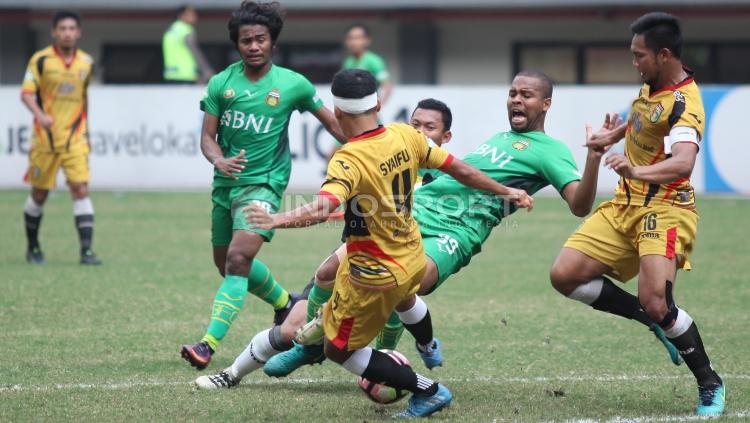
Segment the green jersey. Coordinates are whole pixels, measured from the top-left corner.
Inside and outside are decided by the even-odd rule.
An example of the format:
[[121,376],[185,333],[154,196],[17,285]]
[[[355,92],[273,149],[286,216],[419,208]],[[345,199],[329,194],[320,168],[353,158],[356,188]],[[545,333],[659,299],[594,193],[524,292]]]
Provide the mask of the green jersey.
[[[498,133],[463,158],[466,163],[477,168],[496,181],[510,187],[524,189],[530,196],[551,183],[559,192],[569,183],[580,179],[580,175],[569,148],[562,142],[552,138],[541,132],[518,133],[511,131]],[[416,220],[421,224],[420,218],[428,219],[429,215],[439,215],[441,220],[452,220],[458,225],[471,228],[484,241],[494,226],[498,225],[503,217],[515,211],[515,206],[511,205],[507,210],[502,198],[465,186],[448,175],[443,175],[414,192],[414,207]]]
[[205,96],[200,103],[200,110],[220,118],[217,139],[225,157],[235,156],[244,148],[247,162],[243,171],[238,174],[238,180],[222,175],[217,169],[214,173],[214,187],[267,184],[281,196],[288,183],[291,170],[291,157],[288,135],[288,127],[291,114],[295,111],[316,111],[323,106],[313,85],[303,76],[291,70],[273,65],[264,77],[254,83],[245,77],[243,61],[239,61],[229,66],[223,71],[210,79]]
[[349,55],[345,60],[343,65],[343,69],[361,69],[367,71],[373,75],[379,85],[390,79],[390,75],[383,59],[378,55],[369,51],[367,51],[358,58]]

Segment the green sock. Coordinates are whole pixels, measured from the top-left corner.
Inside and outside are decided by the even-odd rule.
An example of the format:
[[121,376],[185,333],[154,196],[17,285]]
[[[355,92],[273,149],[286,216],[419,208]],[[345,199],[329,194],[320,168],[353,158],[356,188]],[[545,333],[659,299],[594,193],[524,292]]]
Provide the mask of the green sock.
[[202,340],[208,344],[212,350],[216,351],[218,345],[225,336],[233,322],[242,308],[247,294],[248,279],[244,276],[226,275],[221,286],[217,292],[214,300],[211,320],[206,333]]
[[383,349],[387,349],[394,350],[398,344],[404,330],[404,327],[397,313],[394,311],[379,334],[376,339],[376,349],[380,350]]
[[333,290],[319,287],[318,285],[314,285],[310,291],[308,296],[307,313],[307,321],[311,321],[320,306],[327,301],[331,297]]
[[271,273],[269,268],[260,260],[254,259],[252,263],[248,277],[248,286],[247,290],[264,301],[273,306],[274,310],[283,309],[287,304],[289,300],[289,294],[274,278]]

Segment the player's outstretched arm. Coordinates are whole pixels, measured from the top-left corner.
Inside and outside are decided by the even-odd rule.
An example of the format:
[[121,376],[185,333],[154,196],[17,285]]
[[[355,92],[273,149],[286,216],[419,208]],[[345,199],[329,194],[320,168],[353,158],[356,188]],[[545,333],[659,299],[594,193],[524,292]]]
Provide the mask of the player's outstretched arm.
[[291,228],[298,228],[311,226],[327,220],[331,212],[337,208],[339,203],[324,195],[316,195],[311,203],[309,203],[287,212],[276,214],[270,214],[261,206],[254,204],[249,205],[241,210],[246,216],[246,222],[257,227],[262,229]]
[[463,184],[470,187],[493,193],[500,196],[505,196],[509,197],[517,207],[526,208],[530,211],[533,207],[534,199],[523,190],[508,187],[495,181],[487,176],[479,170],[458,159],[453,159],[448,165],[440,168],[440,170],[450,175]]
[[347,142],[347,137],[343,133],[337,120],[332,112],[324,106],[311,113],[318,119],[318,120],[334,138],[336,138],[339,143],[344,144]]
[[[596,194],[598,175],[600,165],[603,155],[610,147],[621,139],[627,125],[620,120],[617,114],[606,114],[603,125],[596,133],[592,132],[591,125],[586,124],[586,146],[589,147],[583,174],[580,181],[571,182],[562,190],[562,195],[568,204],[571,211],[576,217],[585,217],[591,211]],[[599,143],[606,147],[598,147]]]

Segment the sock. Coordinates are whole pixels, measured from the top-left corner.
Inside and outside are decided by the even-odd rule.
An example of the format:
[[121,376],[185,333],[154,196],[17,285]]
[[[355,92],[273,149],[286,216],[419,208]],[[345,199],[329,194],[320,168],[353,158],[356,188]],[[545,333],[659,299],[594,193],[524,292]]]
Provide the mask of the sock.
[[390,356],[386,354],[368,347],[366,347],[355,352],[355,353],[341,365],[351,372],[361,376],[375,383],[384,383],[392,387],[399,389],[404,389],[418,395],[433,395],[437,392],[438,384],[432,380],[416,373],[408,366],[403,366],[394,361]]
[[416,301],[413,307],[406,311],[397,313],[404,326],[414,337],[418,346],[423,351],[428,350],[433,340],[433,329],[431,323],[431,318],[426,303],[417,295]]
[[38,234],[42,216],[42,206],[36,203],[31,196],[29,196],[24,206],[24,218],[29,251],[39,247]]
[[274,350],[281,351],[286,351],[290,349],[294,346],[293,340],[284,340],[281,331],[281,326],[277,325],[270,329],[268,338],[271,346]]
[[269,268],[261,261],[256,258],[253,260],[248,277],[248,291],[269,304],[273,306],[274,310],[280,310],[285,308],[289,301],[289,294],[274,278],[271,273]]
[[637,297],[620,288],[607,278],[603,276],[577,287],[568,297],[572,299],[577,300],[589,305],[595,309],[638,321],[648,327],[654,323],[644,311]]
[[202,340],[208,344],[215,352],[219,343],[224,338],[230,327],[242,308],[247,294],[248,279],[244,276],[230,275],[226,275],[221,286],[217,292],[214,300],[211,320],[206,333]]
[[307,313],[307,321],[311,321],[315,314],[322,304],[326,302],[332,295],[333,289],[328,289],[322,288],[316,284],[311,290],[308,296]]
[[82,199],[74,200],[73,204],[73,208],[75,223],[79,236],[82,253],[91,249],[94,225],[94,212],[93,205],[90,198],[88,197]]
[[393,312],[376,339],[376,349],[380,350],[385,349],[395,350],[404,331],[404,327],[397,313]]
[[274,329],[267,329],[260,332],[254,336],[249,344],[242,353],[238,356],[230,367],[229,372],[232,377],[236,379],[241,379],[248,374],[262,367],[268,359],[281,352],[273,347],[271,341],[271,333]]
[[712,384],[722,383],[721,379],[713,369],[704,347],[697,327],[688,313],[683,310],[678,308],[677,316],[670,328],[664,328],[666,335],[679,351],[685,362],[695,376],[699,385],[704,386]]

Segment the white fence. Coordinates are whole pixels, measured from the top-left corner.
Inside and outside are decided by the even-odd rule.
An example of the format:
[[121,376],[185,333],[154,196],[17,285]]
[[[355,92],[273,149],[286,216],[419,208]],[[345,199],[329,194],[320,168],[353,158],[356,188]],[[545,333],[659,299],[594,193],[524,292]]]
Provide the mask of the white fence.
[[[208,190],[212,176],[210,166],[200,153],[199,138],[202,115],[198,107],[203,89],[190,87],[97,86],[90,89],[90,129],[92,149],[92,189],[161,190]],[[750,101],[750,87],[704,87],[703,94],[707,117],[707,128],[692,180],[698,191],[750,194],[750,166],[746,166],[747,155],[741,151],[748,142],[744,108]],[[445,147],[460,157],[495,133],[509,129],[506,108],[507,86],[467,87],[408,86],[396,88],[392,97],[380,115],[385,122],[406,118],[420,99],[431,97],[447,102],[454,114],[453,140]],[[584,159],[584,123],[592,123],[596,129],[601,124],[605,111],[625,113],[639,87],[560,87],[555,89],[552,107],[547,117],[546,132],[568,144],[581,167]],[[31,115],[20,103],[20,87],[2,87],[0,93],[0,188],[22,188],[31,136]],[[295,114],[289,128],[291,149],[294,159],[292,176],[288,190],[292,192],[314,191],[319,187],[325,168],[324,155],[335,143],[311,114]],[[604,169],[600,173],[599,192],[610,193],[618,180],[614,172]],[[331,103],[327,87],[319,87],[319,93],[330,109]],[[61,174],[57,185],[64,186]]]

